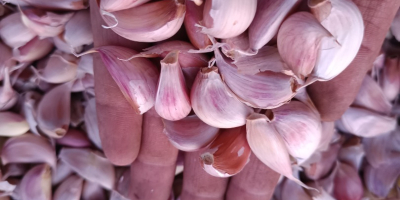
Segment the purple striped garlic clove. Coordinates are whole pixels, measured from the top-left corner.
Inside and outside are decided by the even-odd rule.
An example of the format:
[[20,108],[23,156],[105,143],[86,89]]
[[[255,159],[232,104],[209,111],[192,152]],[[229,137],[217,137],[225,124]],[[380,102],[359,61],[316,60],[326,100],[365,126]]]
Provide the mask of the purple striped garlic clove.
[[41,164],[34,167],[27,172],[22,179],[19,185],[18,193],[19,193],[21,200],[51,200],[52,198],[51,193],[52,195],[51,186],[51,171],[49,166],[45,164]]

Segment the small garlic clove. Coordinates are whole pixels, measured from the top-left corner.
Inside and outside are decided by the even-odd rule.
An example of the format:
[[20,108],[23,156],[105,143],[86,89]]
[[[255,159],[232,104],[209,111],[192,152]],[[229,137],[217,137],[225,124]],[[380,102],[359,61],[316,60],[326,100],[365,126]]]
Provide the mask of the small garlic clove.
[[248,52],[249,46],[249,41],[248,34],[249,33],[245,32],[237,36],[222,40],[222,44],[221,49],[224,54],[228,57],[235,61],[239,59],[247,56],[254,55],[254,53],[252,52]]
[[70,12],[59,14],[35,8],[29,8],[21,10],[21,18],[24,25],[37,34],[41,39],[49,37],[53,37],[58,35],[63,32],[65,23],[70,20],[74,13]]
[[393,160],[389,163],[383,164],[376,168],[370,165],[367,166],[364,172],[364,181],[369,191],[373,193],[375,195],[379,197],[383,198],[387,197],[389,193],[400,174],[400,164],[399,160]]
[[40,99],[43,97],[38,93],[33,91],[29,91],[24,94],[24,99],[22,107],[22,112],[29,125],[30,129],[31,132],[37,135],[39,135],[39,133],[37,129],[38,124],[37,123],[37,106],[40,101]]
[[[337,49],[338,45],[335,43],[335,39],[317,20],[312,14],[305,12],[299,12],[292,15],[286,20],[284,21],[279,30],[277,38],[278,49],[282,58],[291,70],[293,70],[294,74],[301,78],[307,77],[312,71],[318,60],[318,55],[328,49],[332,50]],[[300,48],[292,48],[297,45]]]
[[294,182],[289,180],[290,179],[285,179],[282,183],[281,188],[282,186],[281,193],[281,200],[315,200],[309,195],[308,195],[306,191],[300,186]]
[[96,103],[95,98],[92,98],[88,100],[85,108],[84,117],[85,125],[87,132],[88,137],[93,143],[96,147],[101,149],[102,145],[101,144],[101,140],[100,138],[98,125],[96,107]]
[[254,112],[253,109],[244,104],[233,96],[223,82],[216,66],[211,68],[204,68],[198,73],[192,88],[191,95],[191,101],[193,110],[201,120],[211,126],[219,128],[232,128],[245,125],[247,116]]
[[23,135],[11,138],[5,143],[2,150],[1,155],[2,164],[5,165],[9,163],[39,163],[44,162],[49,164],[54,169],[56,165],[56,154],[55,150],[47,140],[42,137],[30,134]]
[[131,8],[141,5],[151,0],[102,0],[100,3],[100,8],[102,11],[111,12],[128,9]]
[[[83,45],[89,45],[93,43],[93,35],[91,27],[90,16],[89,10],[84,10],[80,11],[77,11],[71,19],[66,23],[64,32],[62,34],[62,39],[66,42],[64,43],[68,44],[70,49],[77,49],[82,48]],[[74,51],[77,52],[79,51]]]
[[308,178],[312,179],[313,180],[318,180],[325,176],[331,171],[334,166],[341,146],[338,142],[334,144],[330,145],[329,149],[323,152],[321,152],[320,160],[318,162],[312,163],[311,163],[309,167],[306,167],[304,171]]
[[53,200],[80,200],[81,195],[83,186],[83,180],[82,178],[75,175],[71,175],[59,185],[55,191],[53,198]]
[[185,151],[196,151],[206,146],[214,140],[216,136],[219,131],[219,129],[208,125],[201,120],[195,115],[191,115],[177,121],[173,121],[163,120],[164,126],[164,132],[167,136],[173,145],[180,150]]
[[21,116],[17,114],[10,112],[0,112],[0,136],[4,137],[4,136],[8,137],[12,137],[21,135],[29,131],[29,125],[27,121]]
[[23,164],[10,163],[5,166],[4,172],[5,172],[1,178],[2,181],[6,180],[10,177],[23,176],[28,170],[29,169],[27,165]]
[[275,127],[270,123],[268,117],[264,115],[256,113],[254,113],[248,117],[246,122],[247,140],[250,147],[252,151],[257,157],[261,161],[266,165],[275,171],[281,174],[289,179],[306,188],[310,188],[293,176],[292,171],[291,164],[288,151],[283,139],[280,134],[276,131]]
[[74,171],[82,177],[87,180],[98,183],[103,187],[107,189],[112,189],[114,185],[115,179],[115,173],[113,165],[103,156],[92,150],[88,149],[81,149],[63,148],[60,152],[59,159],[64,162]]
[[22,179],[19,185],[19,193],[21,200],[51,200],[51,192],[52,194],[51,185],[51,171],[49,166],[45,164],[41,164],[34,167],[27,172]]
[[291,101],[291,102],[282,106],[272,110],[271,122],[277,131],[282,137],[290,154],[297,159],[301,161],[305,160],[311,156],[317,149],[322,136],[321,131],[321,120],[319,115],[314,110],[303,103],[298,101]]
[[380,84],[383,93],[387,99],[387,100],[391,101],[395,100],[399,93],[400,89],[400,65],[399,58],[386,58],[385,62],[385,66],[382,71],[379,78],[380,82]]
[[[358,140],[361,140],[357,137],[352,137],[347,140],[346,143],[342,145],[342,147],[339,152],[338,159],[342,162],[351,165],[354,169],[359,170],[361,169],[364,157],[365,157],[365,152],[362,143]],[[369,138],[365,138],[363,139],[367,139]]]
[[77,129],[68,129],[67,133],[62,138],[58,139],[56,139],[56,143],[63,146],[80,148],[87,147],[91,147],[91,143],[85,133]]
[[334,136],[336,132],[336,130],[334,126],[335,125],[334,122],[321,122],[322,127],[321,128],[322,131],[321,132],[322,134],[320,142],[318,146],[318,150],[322,151],[326,151],[329,147],[330,144],[335,140]]
[[255,16],[248,30],[249,34],[249,39],[250,49],[255,52],[260,49],[268,43],[278,32],[278,30],[284,19],[295,6],[299,1],[297,0],[283,0],[279,1],[269,0],[262,0],[264,1],[259,0],[257,6],[257,11]]
[[[362,137],[374,137],[391,131],[395,129],[396,125],[396,119],[394,118],[382,115],[376,113],[362,108],[350,107],[345,112],[342,116],[337,122],[342,126],[337,126],[340,130]],[[342,130],[343,126],[344,130]]]
[[206,34],[200,32],[201,30],[200,28],[196,26],[196,24],[200,24],[203,19],[203,15],[204,5],[199,6],[190,0],[185,0],[186,6],[187,11],[186,12],[184,22],[185,29],[190,41],[196,48],[200,49],[204,49],[208,46],[212,44],[210,40]]
[[[368,75],[366,75],[363,81],[359,91],[352,105],[359,106],[384,114],[389,114],[392,109],[392,105],[386,97],[384,93],[378,84],[373,78]],[[400,73],[398,76],[399,76],[400,79]]]
[[9,46],[13,48],[16,48],[24,45],[31,40],[36,36],[36,33],[27,28],[23,23],[20,16],[20,13],[16,12],[4,18],[0,21],[0,36],[3,42]]
[[362,142],[362,146],[365,151],[365,155],[368,162],[371,165],[375,168],[378,168],[380,165],[390,163],[391,161],[396,159],[400,155],[398,152],[397,154],[392,150],[390,145],[390,141],[394,141],[393,136],[397,134],[396,131],[392,131],[394,132],[382,134],[375,137],[367,138],[363,138]]
[[0,70],[4,70],[4,75],[3,84],[4,85],[0,86],[0,111],[2,111],[7,110],[11,108],[16,104],[18,100],[18,96],[17,92],[13,89],[10,78],[10,71],[9,67],[5,67],[5,69],[0,69]]
[[335,177],[334,182],[334,191],[333,191],[335,199],[346,200],[361,200],[361,199],[363,195],[363,188],[361,180],[356,170],[351,166],[344,163],[342,163],[338,162],[338,170]]
[[397,12],[392,22],[390,30],[391,30],[391,32],[398,42],[399,40],[400,42],[400,11],[397,11]]
[[353,1],[343,0],[310,0],[308,4],[316,18],[320,21],[322,26],[331,33],[339,45],[339,48],[321,51],[316,65],[313,72],[313,76],[321,80],[329,80],[335,77],[343,71],[353,60],[357,54],[361,46],[364,34],[364,22],[360,11],[357,6]]
[[56,138],[60,138],[64,136],[68,130],[70,122],[70,106],[71,96],[70,92],[72,84],[72,82],[68,82],[61,85],[57,86],[45,94],[41,100],[38,105],[37,112],[37,120],[39,129],[45,134],[51,137]]
[[204,27],[202,27],[202,32],[217,38],[225,39],[237,36],[244,32],[250,25],[255,15],[257,6],[257,0],[248,0],[245,4],[240,0],[225,1],[223,0],[209,0],[205,2],[203,13],[203,19]]
[[259,108],[270,109],[278,107],[288,102],[295,94],[297,83],[294,77],[285,75],[286,74],[271,72],[263,72],[252,75],[248,74],[241,74],[237,73],[237,67],[226,58],[222,56],[219,50],[215,50],[216,62],[219,71],[225,83],[229,88],[238,98],[242,102],[252,107]]
[[191,111],[191,107],[190,100],[188,96],[188,92],[185,83],[184,77],[179,63],[178,62],[179,51],[171,51],[161,62],[161,71],[159,80],[155,103],[155,109],[158,114],[163,118],[167,120],[174,121],[182,119],[188,115]]
[[74,173],[74,171],[65,163],[60,160],[58,160],[57,164],[57,168],[53,171],[52,178],[52,185],[57,185],[63,181],[68,177]]
[[77,10],[84,9],[88,8],[88,2],[85,0],[59,0],[55,1],[41,0],[5,0],[5,2],[7,2],[18,5],[23,6],[29,5],[34,7],[41,8],[56,10]]
[[105,12],[101,13],[103,18],[108,27],[104,28],[111,28],[114,32],[123,37],[130,40],[140,42],[155,42],[164,40],[170,38],[179,30],[183,23],[186,10],[186,7],[183,0],[164,0],[160,1],[152,2],[132,8],[109,13]]
[[32,62],[36,60],[40,59],[47,55],[53,48],[53,44],[51,40],[49,39],[40,39],[39,37],[35,37],[35,38],[28,42],[24,45],[13,49],[13,58],[19,62]]
[[201,163],[204,170],[209,174],[213,176],[220,177],[229,177],[234,175],[240,172],[245,166],[249,162],[251,151],[246,139],[246,126],[236,127],[238,128],[227,129],[221,132],[211,144],[205,149],[201,151]]
[[129,61],[122,61],[117,58],[125,58],[133,54],[137,54],[135,51],[124,47],[114,46],[101,46],[94,50],[100,53],[102,60],[110,74],[120,89],[122,93],[137,113],[143,114],[144,113],[154,106],[157,89],[158,71],[156,67],[148,60],[144,58],[136,58]]
[[82,200],[106,200],[106,196],[104,193],[104,191],[101,186],[96,183],[88,181],[85,181],[83,188],[81,199],[82,197]]

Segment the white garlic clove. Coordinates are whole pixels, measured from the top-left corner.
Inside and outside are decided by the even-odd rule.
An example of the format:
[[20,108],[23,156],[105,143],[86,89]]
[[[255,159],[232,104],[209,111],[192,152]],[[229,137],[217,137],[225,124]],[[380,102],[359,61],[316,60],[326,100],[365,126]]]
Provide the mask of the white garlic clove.
[[342,163],[338,162],[338,170],[335,177],[334,182],[334,188],[333,193],[335,198],[338,199],[344,199],[361,200],[361,199],[363,195],[363,188],[362,183],[357,171],[351,166],[344,163]]
[[89,147],[91,147],[91,143],[85,133],[77,129],[75,129],[70,128],[67,132],[62,138],[56,139],[56,143],[63,146],[80,148]]
[[41,164],[34,167],[27,172],[22,179],[19,185],[18,193],[21,199],[22,200],[29,200],[36,199],[47,200],[51,200],[51,192],[52,194],[51,187],[51,171],[49,166],[45,164]]
[[24,45],[13,49],[13,58],[19,62],[32,62],[36,60],[40,59],[47,55],[53,48],[53,44],[51,40],[49,39],[39,39],[39,37],[35,37],[35,38],[28,42]]
[[201,28],[196,26],[196,24],[200,24],[203,19],[203,15],[204,5],[199,6],[190,0],[185,0],[187,10],[185,15],[184,22],[185,29],[190,41],[196,48],[200,49],[204,49],[208,46],[212,44],[210,40],[206,34],[202,33],[201,32]]
[[97,118],[96,103],[95,98],[92,98],[87,101],[87,103],[85,109],[84,119],[88,137],[95,146],[101,149],[102,145],[101,146],[101,141],[99,133],[98,123]]
[[381,74],[379,78],[381,89],[383,93],[387,99],[385,102],[388,100],[391,101],[395,100],[399,93],[400,89],[400,65],[399,58],[386,58],[384,67]]
[[74,171],[65,163],[60,160],[59,159],[57,163],[57,167],[54,171],[53,169],[52,180],[52,185],[57,185],[63,181],[68,177],[74,173]]
[[395,183],[397,179],[400,174],[400,163],[398,159],[397,160],[393,160],[389,163],[383,164],[376,168],[370,165],[367,165],[364,172],[364,182],[366,185],[369,191],[378,197],[383,198],[387,197],[390,191]]
[[3,42],[9,46],[13,48],[16,48],[24,45],[28,42],[32,40],[36,35],[36,33],[27,28],[23,23],[20,16],[20,13],[16,12],[4,18],[0,21],[0,36]]
[[[90,16],[89,10],[83,10],[75,13],[72,17],[65,25],[65,29],[63,33],[62,34],[62,38],[65,42],[65,43],[69,45],[70,53],[71,49],[77,49],[79,50],[84,45],[89,45],[93,43],[93,35],[91,27]],[[80,51],[76,51],[74,52],[78,52]]]
[[[340,161],[345,163],[351,165],[354,169],[359,170],[361,169],[366,152],[365,151],[362,144],[359,140],[361,139],[357,137],[352,137],[347,140],[345,144],[342,145],[342,147],[339,152],[338,158]],[[367,139],[369,138],[365,138],[363,139]]]
[[204,68],[198,73],[191,92],[191,101],[193,109],[197,116],[204,122],[211,126],[219,128],[232,128],[245,125],[246,121],[246,117],[250,115],[253,111],[253,109],[242,103],[232,94],[224,83],[216,67]]
[[82,178],[75,175],[71,175],[59,185],[55,191],[53,198],[53,200],[67,200],[65,199],[72,200],[80,200],[81,195],[83,186],[83,180]]
[[25,133],[29,130],[29,125],[27,121],[21,116],[17,114],[10,112],[0,112],[0,136],[12,137],[21,135]]
[[96,183],[89,181],[85,181],[83,188],[82,195],[82,200],[106,200],[106,196],[104,193],[104,191],[101,186]]
[[102,11],[111,12],[128,9],[131,8],[142,5],[143,4],[151,0],[102,0],[100,3],[100,8]]
[[155,105],[155,109],[158,114],[163,118],[167,120],[174,121],[182,119],[190,113],[191,109],[190,99],[189,99],[184,77],[182,71],[180,64],[178,62],[179,51],[171,51],[161,62],[161,70],[160,77],[158,83],[158,87],[156,95]]
[[312,163],[311,163],[309,167],[306,167],[304,171],[308,178],[312,179],[313,180],[318,180],[327,175],[334,166],[341,146],[340,146],[339,142],[334,144],[330,145],[329,149],[325,150],[327,151],[320,152],[320,160],[316,162]]

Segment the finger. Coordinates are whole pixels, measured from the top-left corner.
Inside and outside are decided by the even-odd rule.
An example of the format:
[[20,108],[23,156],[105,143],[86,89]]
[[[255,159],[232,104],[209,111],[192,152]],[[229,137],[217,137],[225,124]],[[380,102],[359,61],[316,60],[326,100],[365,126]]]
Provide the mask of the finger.
[[[136,114],[133,109],[125,99],[118,87],[105,67],[98,54],[94,54],[93,65],[94,63],[95,88],[97,115],[103,151],[108,159],[115,165],[128,165],[136,158],[140,147],[141,132],[142,116]],[[138,44],[137,43],[124,39],[117,35],[109,29],[105,29],[100,26],[105,23],[101,18],[96,0],[90,0],[90,7],[94,46],[113,45],[132,47]]]
[[228,178],[220,178],[214,177],[206,173],[201,167],[199,158],[200,158],[199,152],[186,152],[185,155],[183,181],[183,189],[179,200],[223,200],[228,181]]
[[164,125],[161,119],[154,109],[154,107],[144,114],[143,123],[143,128],[141,148],[137,159],[131,164],[131,199],[135,200],[138,199],[167,200],[171,193],[173,180],[175,175],[175,166],[178,154],[178,150],[173,146],[172,146],[167,137],[163,132]]
[[272,196],[279,179],[280,175],[268,167],[264,164],[253,154],[251,154],[249,162],[243,170],[238,174],[231,178],[228,188],[226,197],[230,200],[244,200],[242,199],[251,200],[269,200]]
[[372,64],[379,52],[384,39],[389,29],[391,23],[400,5],[400,1],[396,0],[352,0],[356,3],[360,10],[364,20],[365,32],[362,45],[356,57],[350,65],[339,75],[335,78],[327,82],[316,82],[308,87],[308,91],[320,113],[323,121],[333,121],[339,118],[347,109],[355,98],[361,85],[363,79],[367,72],[372,66]]

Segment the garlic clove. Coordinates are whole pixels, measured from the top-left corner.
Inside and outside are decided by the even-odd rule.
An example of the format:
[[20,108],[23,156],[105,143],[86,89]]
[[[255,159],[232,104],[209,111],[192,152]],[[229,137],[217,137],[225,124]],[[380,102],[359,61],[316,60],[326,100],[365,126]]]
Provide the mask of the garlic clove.
[[[72,17],[65,25],[65,29],[63,33],[62,34],[62,38],[65,42],[65,43],[69,45],[70,49],[77,49],[82,48],[83,45],[89,45],[93,43],[93,35],[91,27],[90,16],[89,10],[83,10],[81,11],[77,11]],[[77,51],[75,50],[75,52],[79,52]]]
[[248,52],[249,46],[249,41],[248,34],[249,33],[245,32],[237,36],[222,40],[222,44],[221,49],[224,54],[228,57],[235,61],[241,58],[245,58],[247,56],[254,55],[254,53],[252,52]]
[[339,48],[321,51],[316,65],[313,72],[313,76],[317,77],[321,80],[329,80],[335,77],[343,71],[353,60],[357,54],[361,46],[364,34],[364,22],[360,11],[357,6],[353,1],[343,0],[310,0],[308,4],[316,18],[320,21],[322,26],[331,33],[339,45]]
[[100,3],[100,8],[102,11],[111,12],[128,9],[131,8],[142,5],[143,4],[151,0],[102,0]]
[[97,118],[96,103],[95,98],[92,98],[88,100],[85,108],[84,117],[85,125],[87,132],[88,137],[91,141],[96,147],[101,149],[102,145],[101,146],[101,141],[99,133],[98,123]]
[[55,10],[77,10],[84,9],[88,8],[88,2],[85,0],[59,0],[55,1],[41,0],[5,0],[5,2],[8,2],[16,5],[25,6],[29,5],[35,7],[48,9]]
[[39,37],[36,37],[24,45],[13,49],[13,58],[19,62],[32,62],[36,60],[40,59],[47,55],[53,48],[53,44],[50,39],[39,39]]
[[[359,170],[361,169],[365,155],[365,152],[362,143],[360,142],[358,137],[353,137],[349,139],[348,139],[345,144],[342,145],[342,147],[339,152],[338,159],[342,162],[351,165],[354,169]],[[363,139],[367,139],[369,138],[365,138]]]
[[58,35],[63,32],[65,23],[70,20],[74,13],[70,12],[59,14],[35,8],[29,8],[21,10],[21,18],[24,25],[37,34],[41,39],[49,37],[53,37]]
[[44,162],[49,164],[54,169],[56,165],[56,154],[55,150],[47,140],[42,137],[31,134],[27,134],[19,136],[8,139],[4,145],[2,150],[1,155],[2,164],[5,165],[9,163],[40,163]]
[[289,153],[294,157],[300,161],[305,160],[311,156],[315,152],[318,147],[319,143],[321,139],[321,120],[319,114],[316,114],[314,110],[302,102],[296,101],[291,101],[291,102],[282,106],[272,110],[271,117],[271,122],[275,128],[277,132],[281,135],[284,141]]
[[76,77],[77,73],[77,62],[76,58],[72,57],[71,55],[58,52],[56,52],[51,55],[50,56],[47,62],[45,67],[42,69],[31,68],[38,77],[42,80],[46,82],[55,84],[64,83],[72,80]]
[[114,185],[115,179],[115,173],[113,165],[102,155],[89,149],[81,149],[63,148],[60,152],[59,159],[64,162],[74,171],[79,175],[85,179],[99,184],[103,187],[107,189],[112,189]]
[[123,37],[130,40],[140,42],[155,42],[164,40],[170,38],[179,30],[183,23],[186,10],[186,8],[183,0],[164,0],[162,1],[152,2],[132,8],[109,13],[105,12],[101,13],[103,18],[108,27],[104,26],[106,28],[111,28],[114,32]]
[[396,154],[391,148],[390,142],[395,140],[393,136],[399,133],[396,131],[394,131],[390,133],[385,133],[377,136],[375,137],[367,138],[363,138],[362,142],[362,146],[365,151],[365,155],[368,162],[371,165],[375,168],[378,168],[380,165],[389,163],[393,160],[397,159],[400,155],[399,153]]
[[294,182],[287,179],[286,179],[282,182],[281,186],[282,188],[280,194],[281,192],[281,200],[316,200],[312,198],[311,197],[311,196],[307,194],[305,190],[300,186]]
[[53,198],[53,200],[67,200],[65,199],[72,200],[80,200],[81,195],[83,186],[83,180],[82,178],[75,175],[71,175],[64,181],[59,185],[55,191]]
[[335,125],[334,122],[321,122],[321,133],[322,133],[320,142],[318,146],[318,150],[321,151],[326,151],[329,147],[331,143],[336,142],[333,140],[335,140],[334,136],[336,132],[336,130],[334,126]]
[[[392,110],[392,105],[386,97],[384,93],[378,84],[373,78],[368,75],[366,75],[363,81],[359,91],[352,105],[364,107],[371,110],[378,112],[378,113],[387,114]],[[400,79],[400,75],[399,73],[399,77]]]
[[200,28],[196,26],[196,24],[200,24],[203,19],[203,15],[204,5],[199,6],[190,0],[185,0],[186,7],[187,11],[185,15],[184,22],[185,29],[190,41],[196,48],[200,49],[204,49],[208,46],[212,44],[210,40],[206,34],[200,32],[201,30]]
[[56,138],[60,138],[64,136],[68,130],[70,121],[70,105],[71,97],[70,93],[72,82],[68,82],[61,85],[57,86],[45,94],[41,100],[38,105],[37,112],[37,120],[39,129],[45,134],[51,137]]
[[203,13],[203,19],[204,27],[202,27],[202,33],[210,35],[213,37],[225,39],[237,36],[244,32],[250,25],[255,15],[257,6],[257,0],[250,0],[243,4],[243,2],[239,0],[226,1],[222,0],[209,0],[205,2]]
[[27,121],[21,116],[17,114],[10,112],[0,112],[0,134],[1,136],[12,137],[21,135],[29,131],[29,125]]
[[170,141],[174,146],[180,150],[185,151],[195,151],[200,149],[206,146],[214,140],[216,136],[219,131],[219,129],[208,125],[201,120],[195,115],[191,115],[177,121],[173,121],[163,120],[164,126],[164,132],[168,137]]
[[2,111],[7,110],[11,108],[17,103],[18,99],[18,95],[16,91],[13,88],[11,84],[10,75],[10,69],[7,65],[4,69],[0,69],[0,71],[3,70],[4,70],[4,75],[3,86],[0,87],[0,111]]
[[16,12],[4,18],[0,21],[0,36],[3,42],[9,46],[15,48],[19,47],[24,45],[31,40],[36,36],[36,33],[27,28],[23,23],[20,16],[20,13]]
[[197,75],[191,91],[191,101],[193,109],[197,116],[204,122],[211,126],[219,128],[232,128],[245,125],[247,116],[254,112],[253,109],[244,104],[233,96],[223,82],[221,76],[220,76],[216,67],[210,68],[202,68],[200,72]]
[[308,178],[312,179],[313,180],[318,180],[322,178],[327,175],[331,171],[334,166],[341,146],[339,142],[334,144],[330,145],[329,149],[323,152],[321,152],[320,160],[318,162],[312,163],[311,163],[309,167],[306,167],[304,171]]
[[285,75],[286,74],[271,72],[263,72],[252,75],[246,74],[241,74],[237,73],[237,67],[226,58],[222,56],[219,50],[216,50],[215,52],[217,66],[225,83],[229,88],[238,98],[241,101],[247,105],[252,107],[259,108],[270,109],[278,107],[288,102],[295,94],[297,83],[294,77]]
[[397,12],[392,22],[390,30],[391,30],[391,32],[398,42],[399,40],[400,42],[400,11],[397,11]]
[[361,180],[356,170],[351,166],[344,163],[342,163],[338,162],[338,170],[335,177],[334,182],[334,191],[333,191],[335,199],[352,200],[361,200],[361,199],[363,195],[363,188]]
[[278,32],[278,30],[284,19],[295,6],[300,1],[296,0],[283,0],[281,1],[267,0],[265,1],[258,1],[256,14],[248,30],[249,34],[249,46],[252,51],[256,52],[268,43]]
[[190,113],[191,109],[190,101],[185,83],[184,77],[178,60],[179,51],[171,51],[161,62],[161,70],[156,97],[155,104],[155,109],[158,114],[163,118],[172,121],[180,120],[187,116]]
[[376,113],[362,108],[350,107],[345,112],[342,116],[338,121],[342,126],[338,126],[339,129],[345,132],[351,133],[358,136],[363,137],[374,137],[391,131],[395,129],[396,125],[396,119],[394,118],[382,115]]
[[210,145],[204,150],[203,149],[200,157],[203,169],[209,174],[213,176],[220,177],[229,177],[234,175],[240,172],[245,166],[249,162],[251,151],[246,139],[246,130],[245,126],[235,128],[223,130]]
[[104,191],[101,186],[96,183],[88,181],[85,181],[83,188],[81,199],[82,197],[82,200],[106,200],[106,196],[104,193]]
[[369,165],[365,168],[364,175],[364,181],[369,191],[373,193],[375,195],[379,197],[383,198],[387,197],[389,193],[400,174],[400,162],[397,160],[393,160],[389,163],[383,164],[376,168],[372,167],[374,166]]
[[49,166],[45,164],[41,164],[34,167],[27,172],[22,179],[18,187],[19,187],[19,193],[21,200],[30,200],[34,199],[47,200],[51,200],[51,192],[52,194],[51,187],[51,171]]
[[382,71],[378,80],[380,80],[380,84],[383,93],[387,99],[387,100],[391,101],[395,100],[399,93],[400,89],[400,65],[399,58],[386,58],[385,62],[385,66]]
[[30,129],[31,132],[37,135],[39,135],[39,133],[37,129],[38,124],[37,123],[37,106],[39,102],[42,97],[39,93],[33,91],[29,91],[24,94],[24,99],[22,107],[22,112],[25,118],[29,125]]
[[91,143],[85,133],[77,129],[68,129],[67,133],[62,138],[58,139],[56,139],[56,143],[63,146],[73,147],[80,148],[87,147],[91,147]]
[[144,113],[154,106],[157,89],[158,71],[156,67],[148,60],[144,58],[137,58],[133,59],[128,62],[119,60],[118,58],[125,58],[133,54],[137,54],[135,51],[124,47],[114,46],[103,46],[97,48],[94,50],[100,53],[103,62],[116,83],[127,100],[135,110],[138,113],[142,114]]
[[68,177],[74,173],[74,171],[65,163],[60,160],[58,160],[57,164],[57,168],[53,171],[52,178],[52,185],[57,185],[63,181]]
[[[291,70],[293,70],[294,74],[300,78],[307,77],[312,71],[318,59],[318,55],[328,49],[333,52],[338,46],[335,42],[335,38],[318,22],[312,14],[305,12],[299,12],[292,15],[286,20],[284,21],[279,30],[277,38],[278,49],[282,58]],[[292,48],[297,45],[300,48]]]
[[275,127],[270,123],[268,117],[264,115],[256,113],[252,113],[247,119],[246,124],[247,140],[250,147],[252,151],[257,157],[261,161],[266,165],[275,171],[281,174],[289,179],[306,188],[310,188],[293,176],[292,171],[291,164],[288,151],[283,139],[280,134],[276,131]]

